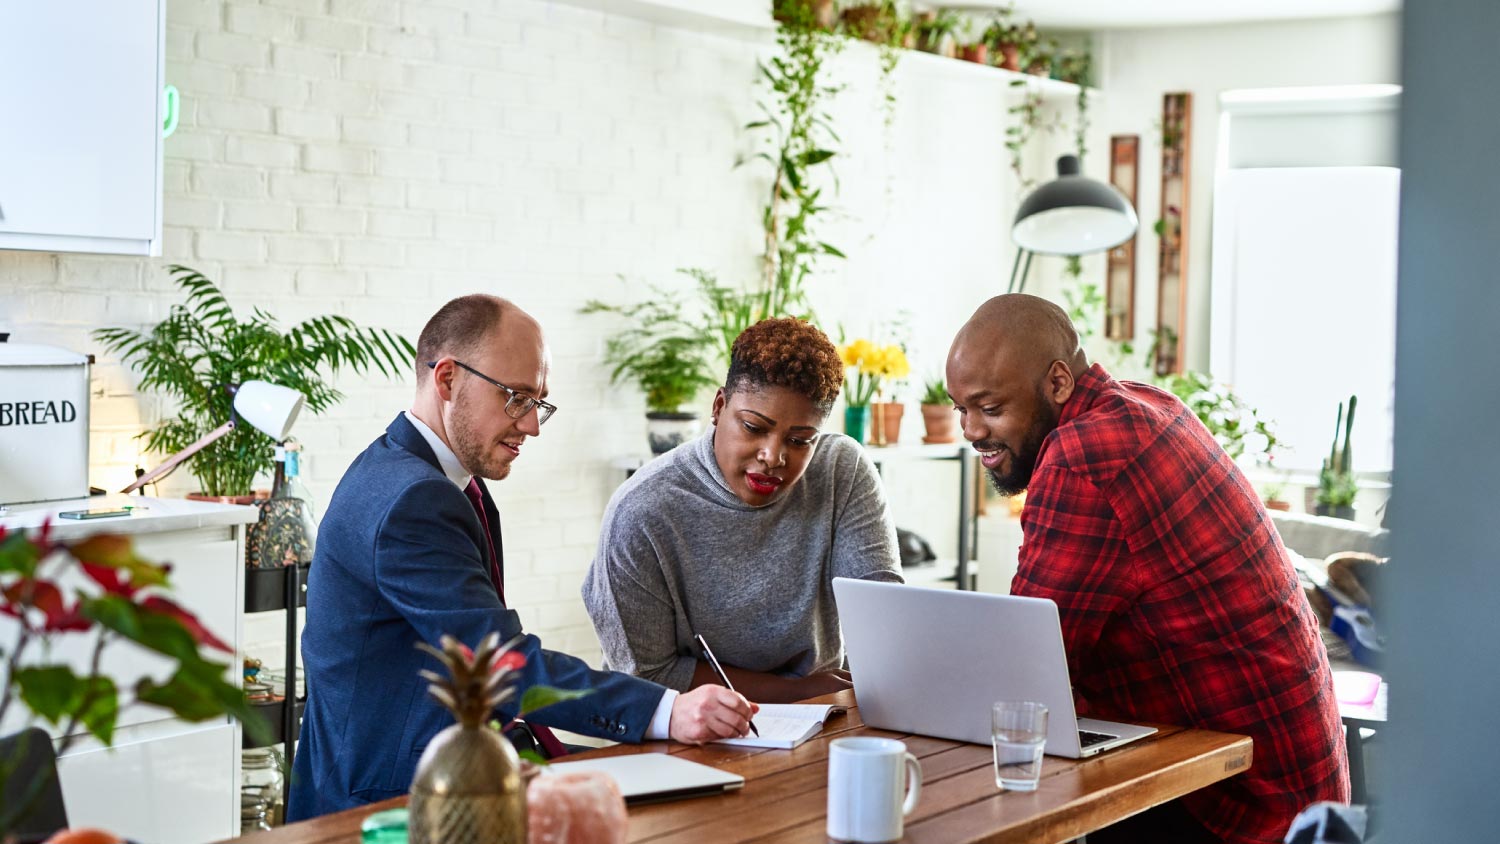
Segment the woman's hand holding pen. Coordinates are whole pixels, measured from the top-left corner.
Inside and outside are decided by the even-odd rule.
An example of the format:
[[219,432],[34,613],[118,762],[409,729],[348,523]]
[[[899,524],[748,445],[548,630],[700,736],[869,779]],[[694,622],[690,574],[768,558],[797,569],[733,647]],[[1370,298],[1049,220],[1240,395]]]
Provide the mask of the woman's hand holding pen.
[[669,731],[672,740],[688,744],[702,744],[722,738],[744,737],[749,731],[750,719],[760,708],[736,692],[718,685],[704,685],[679,695],[673,703]]

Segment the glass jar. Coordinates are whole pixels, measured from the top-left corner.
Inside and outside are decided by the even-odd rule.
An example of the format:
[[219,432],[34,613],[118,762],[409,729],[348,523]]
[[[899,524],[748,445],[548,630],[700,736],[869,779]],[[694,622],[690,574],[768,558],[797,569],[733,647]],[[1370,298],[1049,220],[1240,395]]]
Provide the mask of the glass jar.
[[282,754],[274,747],[243,750],[242,754],[241,771],[241,818],[243,831],[269,829],[282,823],[284,782]]

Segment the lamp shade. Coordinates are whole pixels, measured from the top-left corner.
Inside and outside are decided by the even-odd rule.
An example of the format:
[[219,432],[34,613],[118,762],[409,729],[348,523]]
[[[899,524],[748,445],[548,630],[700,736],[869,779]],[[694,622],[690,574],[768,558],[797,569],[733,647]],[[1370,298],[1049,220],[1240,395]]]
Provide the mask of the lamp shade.
[[239,417],[278,442],[286,439],[305,401],[303,394],[296,390],[262,381],[244,381],[238,388],[233,402],[235,412]]
[[1012,239],[1023,249],[1040,254],[1074,256],[1105,250],[1128,241],[1138,230],[1138,218],[1129,201],[1113,186],[1079,175],[1079,162],[1076,156],[1066,155],[1058,159],[1058,178],[1037,188],[1022,201],[1012,227]]

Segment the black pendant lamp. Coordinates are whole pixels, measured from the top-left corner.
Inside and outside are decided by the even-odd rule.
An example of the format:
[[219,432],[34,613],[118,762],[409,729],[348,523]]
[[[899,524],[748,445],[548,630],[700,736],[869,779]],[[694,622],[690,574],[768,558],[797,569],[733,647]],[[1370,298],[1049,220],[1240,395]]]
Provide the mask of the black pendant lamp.
[[1023,289],[1033,254],[1076,256],[1106,250],[1122,244],[1135,235],[1139,225],[1137,215],[1127,198],[1113,186],[1082,176],[1078,157],[1070,154],[1062,156],[1057,161],[1058,178],[1038,187],[1021,202],[1011,230],[1012,238],[1018,249],[1011,277],[1010,292],[1018,292]]

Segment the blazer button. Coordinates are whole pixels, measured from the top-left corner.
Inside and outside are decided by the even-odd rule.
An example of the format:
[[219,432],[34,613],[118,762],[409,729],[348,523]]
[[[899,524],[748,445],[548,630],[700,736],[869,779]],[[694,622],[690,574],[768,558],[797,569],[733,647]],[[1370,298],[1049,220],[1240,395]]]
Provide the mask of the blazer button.
[[616,734],[623,735],[626,731],[626,726],[622,724],[616,726],[615,729]]

